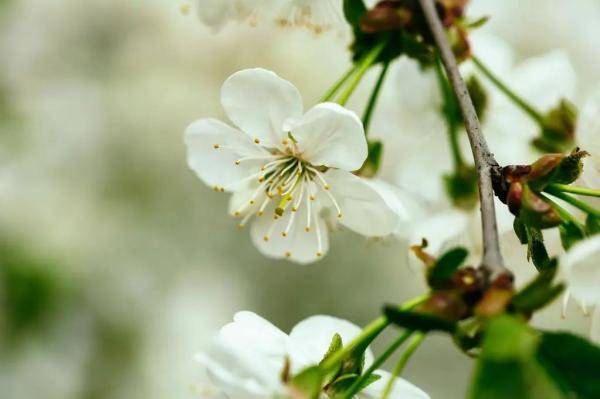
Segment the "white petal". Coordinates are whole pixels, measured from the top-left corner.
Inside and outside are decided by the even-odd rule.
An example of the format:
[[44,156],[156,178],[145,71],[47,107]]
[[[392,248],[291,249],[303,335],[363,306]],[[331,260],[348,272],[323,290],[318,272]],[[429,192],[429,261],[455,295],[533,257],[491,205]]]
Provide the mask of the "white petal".
[[578,140],[583,149],[589,152],[591,156],[585,160],[583,180],[592,188],[600,188],[600,88],[594,92],[590,98],[585,104],[581,112],[578,133]]
[[598,259],[600,259],[600,234],[579,242],[575,245],[565,254],[561,258],[561,265],[564,269],[566,278],[571,295],[585,305],[591,305],[600,304],[600,267],[598,267]]
[[267,151],[252,142],[246,135],[222,122],[215,119],[208,118],[196,121],[187,128],[185,134],[185,141],[188,150],[187,159],[189,167],[208,185],[214,187],[227,187],[233,190],[240,186],[236,182],[243,183],[243,179],[259,171],[261,161],[248,161],[236,166],[236,160],[246,157],[262,157],[270,155]]
[[285,0],[279,2],[279,6],[275,8],[275,19],[278,24],[282,26],[295,26],[307,28],[317,33],[337,27],[342,27],[344,22],[342,16],[341,1],[333,0]]
[[[359,234],[370,237],[380,237],[390,235],[398,225],[399,216],[388,204],[381,194],[371,186],[366,179],[362,179],[348,172],[336,169],[330,169],[324,176],[330,187],[331,193],[339,205],[342,215],[338,222]],[[320,197],[326,195],[319,193]]]
[[[309,231],[306,231],[308,216],[306,202],[294,213],[288,208],[282,217],[274,220],[274,209],[278,201],[277,197],[273,200],[274,204],[269,206],[263,215],[257,218],[252,224],[251,233],[252,241],[263,255],[277,259],[287,259],[300,264],[307,264],[317,261],[325,255],[329,248],[328,233],[326,225],[315,209],[311,209],[311,225]],[[292,217],[295,217],[292,226],[286,237],[283,235]],[[319,245],[319,234],[321,244]]]
[[[327,352],[333,337],[336,333],[340,335],[342,339],[342,343],[346,345],[359,335],[362,329],[350,322],[345,320],[329,316],[321,315],[317,315],[304,320],[296,325],[292,330],[290,334],[290,355],[292,358],[292,366],[299,369],[319,363]],[[367,367],[373,362],[373,353],[368,349],[365,354],[365,363]]]
[[214,343],[209,350],[197,356],[198,360],[206,366],[210,376],[215,384],[232,398],[258,398],[270,396],[281,388],[279,376],[284,365],[288,344],[288,336],[263,318],[251,312],[239,312],[234,317],[234,321],[223,327]]
[[393,232],[399,236],[405,234],[410,223],[420,212],[418,205],[408,194],[399,189],[399,188],[380,179],[364,179],[364,181],[382,197],[388,206],[398,217],[397,225]]
[[[389,399],[429,399],[429,395],[416,386],[401,378],[396,378],[392,390],[389,395]],[[381,378],[364,389],[358,396],[365,399],[380,399],[387,385],[392,377],[390,373],[382,370],[378,370],[374,373],[381,376]]]
[[301,95],[294,85],[283,79],[273,72],[260,68],[243,70],[235,73],[226,80],[221,91],[221,102],[228,116],[240,129],[254,140],[258,139],[265,147],[279,147],[286,133],[283,129],[283,123],[286,118],[301,116],[303,107]]
[[303,116],[299,118],[291,118],[285,121],[285,131],[291,131],[293,136],[298,142],[303,158],[314,165],[323,165],[351,171],[359,169],[363,164],[367,156],[368,150],[362,123],[355,113],[337,104],[331,103],[321,103],[311,109]]
[[539,57],[531,58],[522,63],[513,73],[512,79],[508,82],[513,88],[518,93],[530,102],[542,112],[557,105],[559,100],[563,97],[572,98],[575,93],[576,83],[576,74],[567,54],[563,51],[557,50],[543,55]]

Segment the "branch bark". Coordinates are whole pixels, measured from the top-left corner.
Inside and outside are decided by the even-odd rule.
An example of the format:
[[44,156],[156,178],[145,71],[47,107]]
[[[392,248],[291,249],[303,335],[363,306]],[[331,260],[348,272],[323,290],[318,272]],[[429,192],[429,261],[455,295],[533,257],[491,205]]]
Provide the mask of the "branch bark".
[[483,254],[481,267],[490,274],[493,278],[503,274],[511,275],[510,271],[506,269],[500,249],[493,190],[492,175],[500,172],[500,167],[488,147],[485,138],[482,133],[480,124],[472,101],[465,83],[460,74],[457,62],[449,43],[444,29],[433,0],[419,0],[421,6],[430,29],[440,53],[445,70],[447,74],[461,110],[478,174],[478,184],[481,209],[483,248]]

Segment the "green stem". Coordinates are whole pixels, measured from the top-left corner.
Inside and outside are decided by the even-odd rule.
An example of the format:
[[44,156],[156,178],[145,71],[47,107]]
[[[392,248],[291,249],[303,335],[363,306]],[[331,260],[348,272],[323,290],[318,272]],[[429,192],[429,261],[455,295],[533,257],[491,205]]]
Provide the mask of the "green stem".
[[518,95],[498,78],[498,77],[475,56],[472,56],[472,60],[475,65],[490,81],[510,99],[518,106],[541,126],[544,127],[544,115],[528,103],[528,102]]
[[326,102],[331,100],[336,94],[339,90],[348,80],[356,71],[358,69],[358,65],[354,64],[352,66],[339,80],[335,82],[333,86],[329,88],[329,89],[322,98],[320,102]]
[[362,118],[365,134],[366,135],[368,134],[370,122],[380,93],[386,76],[389,68],[390,63],[385,61],[383,68],[381,72],[374,88],[369,99],[368,103]]
[[393,371],[389,381],[384,391],[381,399],[387,399],[392,390],[394,384],[397,377],[401,375],[406,365],[416,350],[422,343],[427,335],[421,333],[416,335],[409,344],[406,350],[402,355]]
[[[390,325],[390,321],[385,317],[381,316],[365,327],[360,334],[356,337],[347,345],[327,359],[321,366],[323,371],[327,372],[334,368],[358,347],[361,346],[367,347],[386,327]],[[429,296],[429,294],[425,294],[407,301],[400,306],[403,310],[411,309],[426,300]]]
[[435,68],[439,86],[443,100],[443,112],[448,129],[448,136],[451,150],[456,171],[458,171],[463,167],[465,163],[463,159],[458,138],[458,126],[451,114],[459,114],[459,112],[454,95],[451,90],[450,86],[442,68],[441,62],[439,58],[435,64]]
[[551,184],[548,186],[555,190],[580,195],[594,197],[600,197],[600,190],[596,189],[592,189],[581,187],[572,186],[560,184]]
[[351,386],[344,394],[340,399],[349,399],[353,398],[356,393],[358,393],[362,385],[395,351],[415,332],[411,330],[408,330],[397,338],[380,356],[375,359],[373,363]]
[[353,78],[349,85],[346,89],[341,95],[338,101],[339,105],[345,105],[360,82],[364,76],[367,70],[372,66],[379,56],[387,44],[387,41],[382,41],[369,52],[361,61],[355,74],[353,74]]
[[600,217],[600,211],[587,203],[581,200],[551,186],[548,186],[544,191],[558,198],[589,214]]
[[541,194],[542,197],[550,204],[563,220],[568,221],[570,221],[574,223],[580,227],[583,228],[583,227],[579,221],[570,213],[565,209],[557,203],[548,197],[547,195]]

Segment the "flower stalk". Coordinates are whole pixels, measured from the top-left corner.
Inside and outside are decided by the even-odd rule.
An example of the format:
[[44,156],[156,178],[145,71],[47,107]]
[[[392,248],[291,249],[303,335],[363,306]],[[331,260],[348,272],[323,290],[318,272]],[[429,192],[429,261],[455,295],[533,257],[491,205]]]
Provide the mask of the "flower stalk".
[[372,117],[374,111],[386,76],[389,69],[390,62],[385,62],[374,87],[363,115],[362,119],[365,132],[367,136],[369,132],[369,128]]
[[492,175],[500,174],[500,167],[488,147],[482,132],[476,112],[465,83],[460,74],[457,62],[448,40],[433,0],[419,0],[428,24],[440,53],[444,67],[456,96],[463,116],[476,167],[478,172],[478,182],[481,207],[481,212],[483,239],[483,247],[482,268],[494,278],[500,275],[513,275],[505,266],[500,248],[494,200],[494,194],[492,180]]
[[412,356],[418,348],[423,342],[426,336],[425,334],[421,333],[415,335],[409,344],[405,351],[401,356],[399,360],[392,373],[392,375],[384,391],[381,399],[387,399],[392,391],[396,378],[401,375],[408,362]]
[[349,68],[339,80],[335,82],[333,86],[331,86],[321,99],[320,102],[324,102],[331,101],[338,92],[352,76],[356,71],[359,65],[353,64],[351,68]]
[[600,217],[600,211],[589,204],[558,189],[554,187],[550,186],[545,189],[544,191],[553,196],[558,198],[583,211],[587,213],[595,216]]
[[361,81],[367,71],[377,60],[380,55],[387,44],[387,41],[382,41],[376,46],[361,60],[355,73],[351,76],[354,76],[349,85],[344,92],[343,92],[338,100],[338,103],[343,106],[345,105]]
[[550,184],[549,186],[552,190],[557,191],[585,196],[596,197],[600,198],[600,190],[596,189],[592,189],[583,187],[571,186],[562,184],[558,184]]
[[517,94],[496,76],[480,59],[473,55],[472,60],[474,64],[486,77],[516,105],[538,123],[541,127],[545,126],[544,115],[536,109],[520,96]]

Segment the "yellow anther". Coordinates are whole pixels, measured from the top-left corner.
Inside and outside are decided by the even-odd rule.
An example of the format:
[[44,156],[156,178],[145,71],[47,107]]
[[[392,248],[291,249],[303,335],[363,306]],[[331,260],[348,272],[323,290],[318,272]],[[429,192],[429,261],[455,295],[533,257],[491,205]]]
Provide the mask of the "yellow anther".
[[306,227],[305,230],[305,232],[308,232],[306,233],[310,232],[311,228],[310,230],[310,227]]
[[264,212],[263,211],[259,211],[257,214],[257,216],[263,216]]
[[337,217],[341,219],[343,215],[341,214],[343,213],[338,213]]
[[264,241],[267,242],[269,241],[269,236],[266,236],[266,234],[263,238]]
[[326,184],[324,187],[325,190],[329,190],[330,188],[330,186]]
[[286,232],[282,232],[282,236],[285,237],[289,236],[288,235]]
[[237,212],[234,212],[234,216],[236,217],[240,216],[240,212],[239,211],[235,211]]
[[260,140],[257,138],[256,137],[254,141],[255,143],[256,144],[260,144]]
[[236,160],[235,163],[235,165],[240,165],[241,161],[240,163],[240,160]]
[[225,190],[222,186],[219,190],[220,192],[224,192]]
[[321,252],[317,252],[316,255],[317,257],[321,257],[322,255],[322,253]]
[[191,7],[189,3],[182,3],[179,8],[182,15],[187,15],[190,13],[190,9]]
[[287,258],[290,258],[292,254],[290,253],[292,252],[286,252],[285,255]]
[[214,144],[213,147],[215,149],[219,149],[220,147],[220,145],[218,144]]
[[298,210],[298,208],[296,207],[292,207],[291,210],[293,212],[297,212]]
[[[255,203],[255,201],[253,200],[251,200],[249,201],[250,205],[254,205]],[[340,216],[341,218],[341,215]]]
[[311,195],[310,197],[309,195],[309,200],[311,201],[315,201],[316,197],[315,199],[315,196]]

